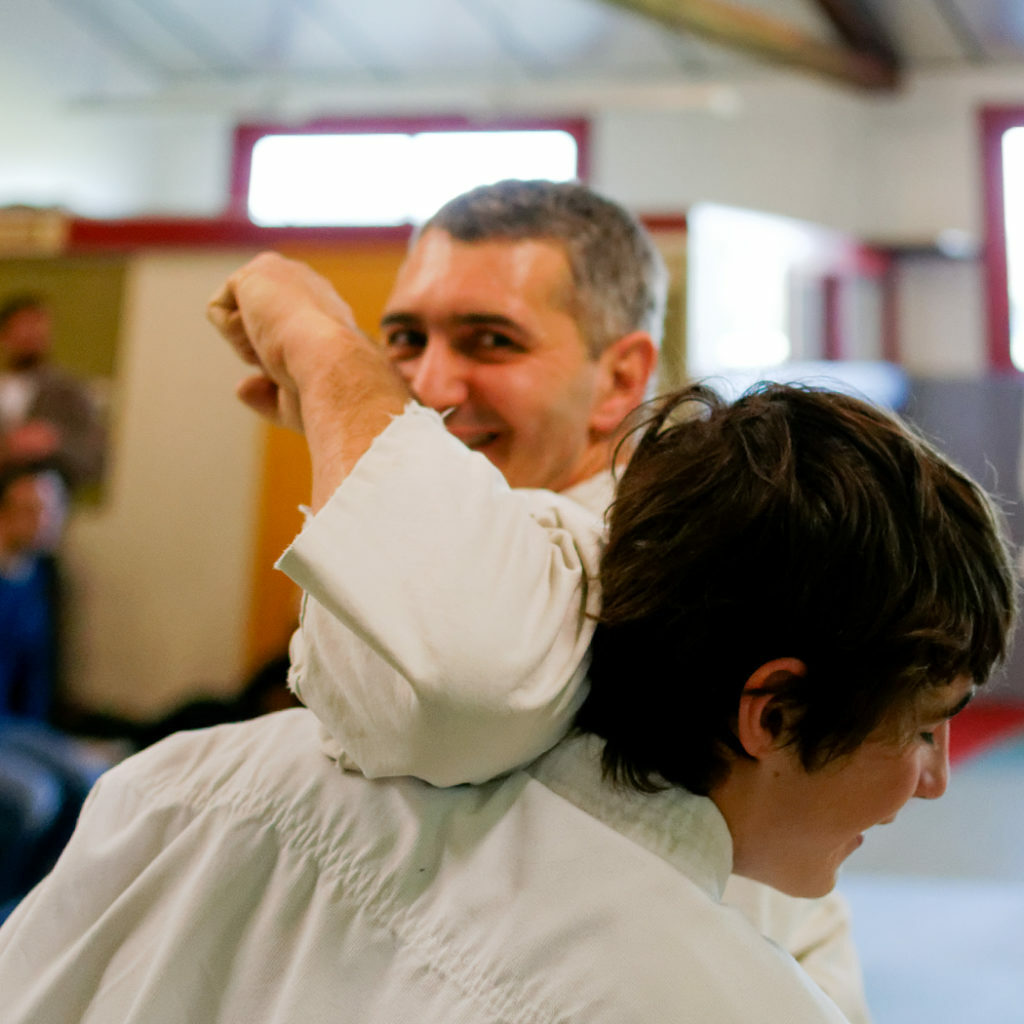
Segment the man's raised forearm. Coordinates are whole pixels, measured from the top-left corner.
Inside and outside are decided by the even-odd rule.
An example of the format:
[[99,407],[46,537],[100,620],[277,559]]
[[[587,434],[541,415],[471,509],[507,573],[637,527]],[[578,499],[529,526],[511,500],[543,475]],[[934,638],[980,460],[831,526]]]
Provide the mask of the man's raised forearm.
[[239,384],[238,394],[242,401],[272,422],[305,432],[313,462],[313,508],[321,507],[393,416],[401,412],[410,395],[381,349],[358,330],[350,309],[326,280],[304,264],[265,252],[232,274],[208,303],[208,318],[254,372]]
[[407,390],[379,349],[365,338],[349,334],[340,339],[336,358],[320,367],[313,366],[297,382],[300,412],[310,454],[313,474],[312,507],[315,512],[321,508],[351,471],[373,441],[403,409],[410,397]]

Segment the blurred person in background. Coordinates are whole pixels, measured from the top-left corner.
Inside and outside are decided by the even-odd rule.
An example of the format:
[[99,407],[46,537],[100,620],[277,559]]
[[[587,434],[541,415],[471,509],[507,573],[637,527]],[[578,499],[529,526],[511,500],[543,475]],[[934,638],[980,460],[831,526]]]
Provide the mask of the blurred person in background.
[[106,432],[98,408],[85,383],[53,362],[53,317],[45,299],[36,293],[10,296],[0,307],[0,466],[45,466],[49,471],[42,535],[47,546],[55,547],[61,537],[69,495],[82,487],[100,482],[106,447]]
[[31,467],[10,467],[0,471],[0,715],[43,721],[48,719],[54,695],[56,645],[53,599],[53,563],[39,548],[39,536],[45,510],[46,476]]

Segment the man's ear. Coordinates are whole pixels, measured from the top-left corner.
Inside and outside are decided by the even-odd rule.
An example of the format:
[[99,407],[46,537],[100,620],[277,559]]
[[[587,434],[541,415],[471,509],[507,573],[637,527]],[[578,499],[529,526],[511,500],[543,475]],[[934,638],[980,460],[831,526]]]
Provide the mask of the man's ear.
[[747,680],[740,698],[737,723],[737,737],[745,752],[753,758],[758,759],[779,748],[786,740],[788,725],[786,710],[779,699],[776,690],[794,676],[804,676],[807,670],[804,662],[795,658],[779,658],[761,665]]
[[647,332],[635,331],[621,337],[606,348],[598,358],[599,381],[589,426],[598,437],[607,437],[616,431],[626,416],[644,400],[648,383],[657,361],[657,348]]

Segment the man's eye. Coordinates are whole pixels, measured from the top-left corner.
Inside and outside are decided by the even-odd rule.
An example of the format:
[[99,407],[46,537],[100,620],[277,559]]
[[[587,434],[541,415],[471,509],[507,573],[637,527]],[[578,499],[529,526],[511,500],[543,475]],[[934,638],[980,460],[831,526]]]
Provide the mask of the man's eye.
[[480,351],[507,351],[518,350],[522,347],[509,336],[496,331],[483,331],[474,335],[473,343]]
[[393,359],[414,358],[425,346],[426,342],[425,335],[419,332],[408,330],[398,330],[388,333],[385,337],[385,346]]
[[934,745],[935,741],[935,733],[926,731],[919,734],[921,739],[926,743],[930,745]]

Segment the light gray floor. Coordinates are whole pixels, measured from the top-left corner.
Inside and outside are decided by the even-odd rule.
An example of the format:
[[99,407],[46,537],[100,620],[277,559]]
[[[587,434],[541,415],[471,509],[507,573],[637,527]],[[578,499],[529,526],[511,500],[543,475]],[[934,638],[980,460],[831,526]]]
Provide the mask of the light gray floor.
[[862,958],[869,999],[877,1024],[1024,1024],[1024,738],[1017,738],[956,766],[946,795],[938,801],[913,801],[892,825],[869,831],[864,846],[849,859],[839,886],[853,907],[855,933]]

